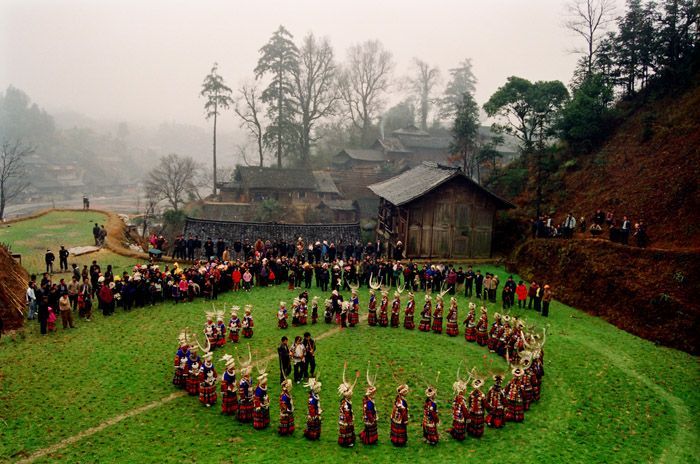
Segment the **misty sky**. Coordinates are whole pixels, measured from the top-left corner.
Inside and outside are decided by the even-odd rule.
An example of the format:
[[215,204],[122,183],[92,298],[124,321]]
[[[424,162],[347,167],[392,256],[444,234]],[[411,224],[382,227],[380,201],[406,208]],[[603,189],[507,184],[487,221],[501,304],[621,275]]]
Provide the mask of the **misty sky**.
[[[440,67],[443,72],[470,56],[478,79],[476,98],[480,105],[512,74],[533,80],[558,79],[568,84],[577,57],[568,51],[581,43],[563,27],[565,0],[469,0],[397,1],[375,0],[199,1],[149,0],[136,1],[88,0],[0,0],[0,89],[11,84],[26,91],[33,100],[50,111],[78,111],[93,117],[149,123],[168,121],[205,125],[199,93],[201,82],[215,60],[219,62],[221,73],[232,88],[251,76],[258,57],[258,50],[281,23],[298,39],[310,31],[330,38],[339,59],[343,59],[348,45],[376,37],[395,55],[397,76],[405,75],[414,56]],[[225,126],[237,127],[232,112]]]

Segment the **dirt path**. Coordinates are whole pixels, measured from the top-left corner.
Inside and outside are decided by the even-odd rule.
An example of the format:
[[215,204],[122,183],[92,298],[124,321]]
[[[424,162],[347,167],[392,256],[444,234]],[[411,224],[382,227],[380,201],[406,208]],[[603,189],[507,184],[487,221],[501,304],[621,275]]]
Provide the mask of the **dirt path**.
[[[185,391],[177,391],[161,399],[139,407],[113,417],[104,421],[96,426],[84,430],[75,435],[64,439],[48,447],[37,450],[26,457],[16,462],[23,464],[33,462],[38,459],[54,453],[71,445],[79,441],[102,431],[127,419],[144,413],[168,403],[187,394]],[[342,330],[350,330],[339,327],[335,327],[315,337],[316,341],[325,339],[338,333]],[[273,361],[276,357],[276,353],[261,359],[260,361]],[[360,322],[364,322],[368,316],[364,315],[360,318]]]

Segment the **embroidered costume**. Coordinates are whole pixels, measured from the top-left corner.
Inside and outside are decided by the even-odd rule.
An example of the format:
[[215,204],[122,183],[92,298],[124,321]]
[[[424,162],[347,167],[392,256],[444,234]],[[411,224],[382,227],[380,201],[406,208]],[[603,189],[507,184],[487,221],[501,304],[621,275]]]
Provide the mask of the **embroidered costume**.
[[425,303],[423,309],[421,313],[421,320],[419,324],[419,330],[425,332],[429,332],[431,327],[432,308],[432,304],[430,295],[426,294],[425,297]]
[[308,409],[306,427],[304,431],[304,436],[308,439],[314,441],[319,439],[321,434],[321,413],[322,413],[319,394],[320,394],[322,384],[316,378],[310,378],[304,386],[309,389]]

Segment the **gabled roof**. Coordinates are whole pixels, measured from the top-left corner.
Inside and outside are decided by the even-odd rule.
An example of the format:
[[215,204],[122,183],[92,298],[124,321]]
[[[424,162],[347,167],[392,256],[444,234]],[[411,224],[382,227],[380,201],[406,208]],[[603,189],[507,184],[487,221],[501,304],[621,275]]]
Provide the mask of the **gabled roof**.
[[429,133],[420,129],[414,125],[410,125],[403,128],[398,129],[392,132],[392,135],[396,136],[403,135],[410,135],[412,136],[427,137],[431,135]]
[[448,136],[429,136],[431,135],[417,137],[413,135],[399,135],[399,139],[403,146],[410,150],[411,149],[421,148],[428,149],[448,150],[453,139]]
[[471,184],[478,190],[495,200],[500,208],[513,208],[514,205],[478,184],[468,177],[458,168],[450,167],[431,162],[423,162],[423,163],[388,180],[367,186],[370,190],[380,197],[397,206],[403,205],[431,191],[451,179],[461,177]]
[[341,151],[338,155],[346,154],[350,158],[355,160],[364,161],[382,162],[386,160],[383,152],[379,150],[375,149],[352,149],[348,148]]
[[372,148],[380,149],[386,152],[403,153],[410,153],[410,151],[405,148],[401,142],[398,137],[388,137],[381,139],[380,137],[372,146]]
[[332,210],[345,211],[356,211],[357,207],[356,203],[352,200],[322,200],[317,207],[325,206]]
[[[338,189],[329,172],[319,171],[310,171],[305,169],[291,168],[281,169],[270,167],[237,166],[232,182],[219,183],[220,187],[226,190],[230,190],[242,188],[255,189],[286,190],[310,190],[322,193],[340,194]],[[310,181],[310,173],[313,177],[313,182]]]
[[281,169],[270,167],[240,166],[239,165],[236,169],[234,176],[234,181],[238,183],[244,188],[281,190],[315,190],[316,186],[314,183],[308,182],[309,171],[304,169]]
[[336,185],[329,172],[323,171],[314,171],[313,173],[316,183],[317,189],[315,190],[319,193],[323,193],[340,194],[340,193]]

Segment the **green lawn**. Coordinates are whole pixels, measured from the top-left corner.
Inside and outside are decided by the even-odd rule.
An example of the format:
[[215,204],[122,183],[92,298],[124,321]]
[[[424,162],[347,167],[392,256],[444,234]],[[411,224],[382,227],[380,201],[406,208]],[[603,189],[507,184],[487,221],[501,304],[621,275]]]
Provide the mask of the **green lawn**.
[[[58,251],[62,244],[67,248],[78,246],[94,245],[92,229],[95,223],[106,224],[107,216],[102,213],[91,211],[54,211],[39,217],[23,221],[6,224],[0,224],[0,242],[9,244],[13,253],[18,253],[22,255],[22,265],[31,273],[45,273],[45,266],[44,255],[47,249],[51,249],[57,257],[53,267],[56,272],[59,268]],[[76,262],[82,270],[83,265],[90,265],[94,259],[99,262],[112,264],[116,273],[136,263],[134,259],[121,256],[104,249],[94,253],[69,257],[69,265]]]
[[[456,443],[447,438],[451,384],[459,361],[465,359],[471,366],[484,366],[486,351],[459,338],[387,328],[371,328],[366,325],[336,333],[318,343],[318,361],[324,385],[321,402],[325,411],[322,438],[312,453],[323,462],[351,459],[362,462],[418,461],[459,462],[470,460],[497,462],[697,462],[699,398],[696,387],[699,376],[697,359],[684,353],[652,345],[582,312],[554,303],[550,320],[542,400],[527,413],[524,424],[508,424],[503,430],[487,430],[483,439]],[[79,329],[41,337],[33,324],[24,336],[0,340],[0,370],[2,385],[0,459],[15,460],[125,412],[172,394],[175,389],[170,385],[177,332],[184,326],[199,327],[210,304],[201,301],[183,305],[162,305],[104,318],[99,314],[91,323],[79,322]],[[218,409],[205,409],[193,397],[182,397],[111,426],[37,462],[228,462],[241,455],[248,462],[273,462],[285,455],[303,461],[300,451],[310,449],[302,436],[306,391],[295,386],[298,430],[292,438],[277,437],[275,428],[260,433],[220,414]],[[336,390],[345,358],[352,369],[364,369],[368,360],[379,364],[380,445],[371,449],[359,444],[351,451],[337,447]],[[251,344],[256,356],[273,353],[281,333],[275,326],[276,302],[292,297],[286,289],[277,288],[221,297],[219,304],[255,304],[256,330]],[[387,419],[395,388],[392,371],[401,368],[412,389],[409,399],[413,412],[407,449],[395,449],[389,444]],[[421,442],[420,421],[425,381],[433,379],[438,370],[442,372],[439,385],[443,441],[434,449]],[[276,419],[278,387],[271,387],[273,425]],[[311,330],[316,337],[332,327],[322,323]],[[355,402],[359,414],[363,384],[361,377]],[[504,366],[502,359],[488,354],[486,362]],[[461,318],[468,302],[460,296]],[[271,363],[271,385],[276,377],[275,363]],[[302,333],[302,329],[288,329],[287,335]],[[215,357],[234,350],[230,344]],[[539,316],[528,316],[533,322],[542,323]],[[367,295],[363,289],[361,302],[366,305]]]

